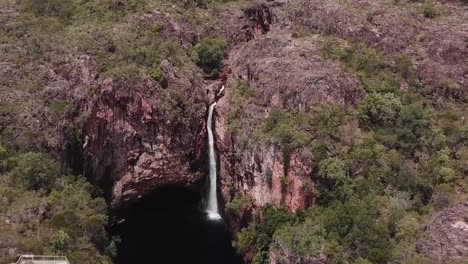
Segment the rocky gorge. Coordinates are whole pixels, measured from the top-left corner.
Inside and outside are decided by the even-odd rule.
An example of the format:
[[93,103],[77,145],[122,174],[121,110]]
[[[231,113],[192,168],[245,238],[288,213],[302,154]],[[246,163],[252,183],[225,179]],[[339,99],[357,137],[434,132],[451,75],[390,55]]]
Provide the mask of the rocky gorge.
[[[467,5],[462,1],[338,1],[276,1],[209,3],[182,1],[178,3],[148,3],[144,8],[132,10],[131,4],[112,0],[116,12],[126,12],[122,21],[115,18],[108,28],[82,28],[82,17],[63,28],[64,47],[43,47],[15,36],[14,27],[24,11],[9,3],[2,4],[0,26],[9,34],[0,47],[6,54],[18,45],[28,49],[39,46],[36,60],[17,61],[2,55],[0,85],[0,129],[3,145],[13,152],[37,151],[49,153],[75,174],[82,175],[95,185],[101,187],[109,209],[108,230],[121,239],[116,259],[117,263],[129,263],[154,247],[162,249],[164,263],[185,263],[190,258],[198,263],[219,263],[226,256],[235,263],[420,263],[445,258],[462,263],[468,259],[466,240],[467,155],[465,107],[467,102],[466,60],[468,56]],[[371,192],[382,211],[369,209],[367,216],[375,216],[377,224],[386,223],[394,253],[372,253],[387,246],[376,245],[374,249],[350,250],[361,245],[349,244],[362,238],[347,238],[343,231],[374,227],[351,226],[350,222],[363,223],[347,215],[343,229],[326,226],[326,209],[347,205],[351,190],[365,200]],[[208,173],[206,120],[209,105],[216,100],[214,134],[218,159],[218,196],[221,214],[228,228],[205,224],[199,211],[203,203]],[[268,206],[280,208],[295,219],[278,220],[285,226],[299,226],[320,239],[307,242],[300,250],[279,228],[264,231],[261,223],[268,222]],[[402,105],[420,105],[429,109],[428,120],[414,125],[419,116],[404,119]],[[203,253],[211,249],[191,246],[201,242],[212,245],[219,242],[219,259],[209,261]],[[365,125],[362,112],[371,95],[383,95],[365,116],[374,126]],[[422,233],[416,242],[400,235],[413,227]],[[400,125],[411,128],[409,132],[381,132]],[[258,232],[244,245],[239,246],[247,232]],[[171,259],[181,249],[190,249],[185,257]],[[213,228],[221,237],[202,239]],[[406,255],[396,250],[406,246],[415,249]],[[398,96],[396,106],[388,104],[394,93]],[[177,246],[187,233],[193,239]],[[404,134],[415,135],[406,146]],[[324,226],[308,226],[310,218]],[[430,8],[435,8],[438,17],[431,19]],[[231,239],[237,247],[237,253],[231,247]],[[401,184],[398,177],[410,179]],[[163,239],[151,242],[159,234]],[[387,254],[395,261],[380,256]],[[379,244],[369,240],[363,244]]]

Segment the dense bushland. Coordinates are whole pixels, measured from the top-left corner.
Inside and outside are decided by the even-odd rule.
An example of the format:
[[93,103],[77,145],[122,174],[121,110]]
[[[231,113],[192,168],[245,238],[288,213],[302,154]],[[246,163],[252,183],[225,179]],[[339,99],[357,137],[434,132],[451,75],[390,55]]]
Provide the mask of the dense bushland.
[[43,254],[66,255],[72,263],[110,263],[115,250],[105,230],[107,223],[107,206],[99,189],[93,186],[80,176],[72,176],[62,172],[60,164],[56,160],[45,154],[31,152],[10,156],[5,148],[0,147],[0,231],[2,238],[0,249],[0,263],[7,263],[16,261],[15,256],[11,251],[21,254]]
[[[453,205],[461,199],[456,190],[467,188],[466,154],[468,150],[468,142],[465,137],[466,123],[463,118],[462,106],[449,102],[441,103],[424,93],[424,85],[414,75],[411,61],[405,56],[392,57],[360,44],[344,45],[334,40],[323,45],[323,56],[339,62],[359,76],[367,94],[357,107],[328,104],[318,105],[310,112],[272,108],[267,118],[263,120],[257,120],[258,126],[253,129],[256,134],[263,134],[262,140],[266,140],[282,146],[285,158],[294,152],[304,155],[311,155],[313,170],[311,178],[315,183],[315,206],[294,216],[287,214],[284,208],[267,206],[252,224],[240,232],[234,244],[240,253],[253,255],[253,263],[268,263],[269,256],[273,253],[278,262],[296,260],[300,263],[307,263],[317,258],[326,257],[329,263],[428,263],[435,262],[416,253],[416,241],[421,233],[423,224],[434,212]],[[242,133],[241,118],[251,118],[242,110],[258,108],[250,98],[254,89],[242,82],[235,87],[230,99],[237,104],[231,115],[231,129],[236,133]],[[402,90],[397,87],[402,83],[407,83],[410,89]]]

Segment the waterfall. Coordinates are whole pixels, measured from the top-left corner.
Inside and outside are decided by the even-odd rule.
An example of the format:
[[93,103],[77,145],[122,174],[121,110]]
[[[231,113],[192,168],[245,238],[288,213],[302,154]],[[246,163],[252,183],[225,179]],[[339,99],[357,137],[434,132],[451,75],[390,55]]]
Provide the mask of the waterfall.
[[225,87],[224,84],[217,94],[216,97],[220,97],[224,91],[225,89]]
[[207,122],[208,139],[209,147],[209,180],[210,182],[208,192],[208,198],[207,209],[208,217],[213,220],[217,220],[222,219],[218,211],[217,192],[217,186],[216,182],[217,174],[217,170],[216,157],[213,133],[212,129],[212,125],[213,113],[216,102],[210,106],[209,111]]

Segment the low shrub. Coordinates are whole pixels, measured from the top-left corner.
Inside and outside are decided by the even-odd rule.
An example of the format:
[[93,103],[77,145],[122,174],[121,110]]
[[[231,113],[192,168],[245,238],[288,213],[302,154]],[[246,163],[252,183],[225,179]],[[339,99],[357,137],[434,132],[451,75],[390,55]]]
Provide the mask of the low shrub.
[[220,68],[226,51],[227,44],[226,40],[218,38],[205,38],[193,48],[192,53],[192,57],[198,66],[202,69],[204,73],[210,76],[216,76],[218,73]]
[[55,16],[63,18],[69,18],[73,15],[75,4],[74,0],[21,0],[20,3],[26,10],[33,13],[38,16]]
[[245,195],[238,195],[236,194],[231,202],[230,202],[226,204],[226,208],[228,211],[235,212],[242,211],[246,210],[250,208],[252,204],[250,197],[249,197]]
[[424,2],[423,13],[426,18],[434,18],[438,15],[439,11],[437,9],[433,0],[428,0]]

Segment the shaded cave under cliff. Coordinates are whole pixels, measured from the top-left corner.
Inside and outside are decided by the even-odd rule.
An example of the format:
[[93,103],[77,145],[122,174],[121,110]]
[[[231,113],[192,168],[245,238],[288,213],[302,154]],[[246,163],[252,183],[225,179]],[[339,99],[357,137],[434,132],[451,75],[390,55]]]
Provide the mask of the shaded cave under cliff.
[[201,192],[177,187],[170,187],[154,191],[135,204],[117,213],[119,224],[115,224],[112,234],[120,236],[121,241],[118,245],[117,264],[145,263],[176,264],[198,263],[203,264],[242,264],[241,258],[235,252],[231,245],[231,235],[224,222],[208,221],[205,213],[201,207]]

